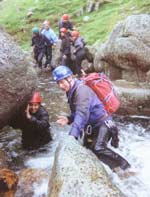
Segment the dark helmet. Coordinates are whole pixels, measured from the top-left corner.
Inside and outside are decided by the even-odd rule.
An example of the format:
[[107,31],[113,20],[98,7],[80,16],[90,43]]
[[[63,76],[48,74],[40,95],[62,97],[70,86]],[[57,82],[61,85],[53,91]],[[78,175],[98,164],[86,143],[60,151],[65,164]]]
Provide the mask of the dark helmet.
[[39,28],[38,27],[34,27],[33,29],[32,27],[32,33],[36,33],[35,34],[39,33]]
[[53,70],[53,73],[52,71],[53,79],[57,82],[70,76],[73,74],[71,70],[66,66],[61,65],[57,67]]

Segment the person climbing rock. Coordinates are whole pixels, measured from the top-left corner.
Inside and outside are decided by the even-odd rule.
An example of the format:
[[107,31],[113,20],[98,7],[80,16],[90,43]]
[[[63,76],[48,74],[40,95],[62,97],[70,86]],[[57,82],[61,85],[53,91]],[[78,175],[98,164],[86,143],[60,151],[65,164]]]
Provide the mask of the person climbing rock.
[[123,171],[124,171],[130,168],[130,164],[120,155],[107,146],[110,140],[112,145],[117,149],[119,141],[118,134],[118,129],[114,122],[112,118],[105,109],[103,104],[92,89],[86,85],[80,80],[74,77],[72,71],[68,67],[60,65],[53,70],[52,74],[54,79],[57,83],[60,88],[65,92],[66,92],[71,112],[70,116],[66,117],[62,116],[58,118],[57,123],[63,126],[67,124],[71,124],[71,128],[69,134],[69,135],[73,137],[77,140],[84,134],[84,146],[85,146],[93,151],[101,161],[107,165],[115,172],[115,169],[119,167]]

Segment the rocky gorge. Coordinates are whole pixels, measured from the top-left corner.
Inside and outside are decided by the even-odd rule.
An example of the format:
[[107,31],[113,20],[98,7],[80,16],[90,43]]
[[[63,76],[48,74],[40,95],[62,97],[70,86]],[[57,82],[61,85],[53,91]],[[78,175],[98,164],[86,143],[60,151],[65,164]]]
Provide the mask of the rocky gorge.
[[[125,115],[142,115],[150,116],[150,61],[149,56],[150,44],[150,16],[145,14],[146,15],[134,15],[129,17],[117,25],[112,32],[107,42],[99,46],[93,46],[91,52],[93,52],[94,64],[85,65],[92,71],[104,71],[113,81],[120,98],[122,104],[118,113]],[[124,196],[120,190],[112,183],[108,175],[102,165],[94,155],[84,148],[74,140],[69,138],[68,136],[64,136],[59,142],[54,157],[54,161],[51,173],[50,172],[49,191],[49,196],[56,197],[60,196],[67,197],[74,196],[93,197],[95,193],[95,197],[102,196]],[[0,31],[0,41],[1,45],[0,54],[0,85],[0,93],[1,97],[0,106],[0,127],[8,126],[7,125],[14,114],[23,109],[33,90],[37,88],[37,72],[34,70],[31,57],[22,51],[5,31],[1,26]],[[0,168],[7,167],[5,158],[5,162],[0,162]],[[27,169],[27,173],[22,173],[22,176],[32,176]],[[5,155],[2,151],[0,161],[3,161],[4,156]],[[54,59],[57,59],[58,54],[56,51]],[[47,177],[47,173],[43,173],[43,177]],[[38,170],[37,171],[37,175],[42,177]],[[70,168],[70,164],[74,164],[72,169]],[[34,175],[36,181],[36,173],[35,171]]]

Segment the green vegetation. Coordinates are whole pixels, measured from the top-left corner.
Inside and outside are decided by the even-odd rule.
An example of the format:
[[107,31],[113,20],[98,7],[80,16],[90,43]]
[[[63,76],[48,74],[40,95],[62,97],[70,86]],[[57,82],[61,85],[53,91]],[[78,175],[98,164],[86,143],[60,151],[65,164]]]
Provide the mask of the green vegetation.
[[[121,20],[132,14],[145,13],[150,13],[150,0],[112,0],[108,3],[103,4],[98,11],[93,12],[89,13],[85,13],[81,16],[76,16],[76,13],[82,8],[86,6],[87,0],[3,0],[0,4],[0,22],[15,39],[24,49],[28,49],[30,45],[31,36],[31,31],[32,27],[36,26],[41,27],[42,23],[45,19],[49,19],[51,21],[52,29],[53,27],[57,33],[58,31],[57,27],[58,21],[62,14],[67,13],[71,14],[71,19],[76,27],[81,33],[85,39],[90,45],[96,42],[101,42],[105,41],[116,23]],[[33,10],[33,15],[30,17],[26,17],[29,10]],[[84,22],[83,19],[84,16],[88,16],[90,17],[88,22]]]

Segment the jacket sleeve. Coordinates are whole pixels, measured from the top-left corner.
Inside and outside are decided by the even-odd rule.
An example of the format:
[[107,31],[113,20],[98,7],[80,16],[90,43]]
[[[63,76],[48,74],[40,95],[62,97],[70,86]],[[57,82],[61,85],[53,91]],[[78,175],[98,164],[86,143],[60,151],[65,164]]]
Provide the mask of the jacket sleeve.
[[50,35],[53,43],[51,44],[56,44],[58,40],[58,38],[54,31],[51,29]]
[[32,118],[28,120],[30,124],[31,123],[35,128],[40,129],[48,129],[50,125],[49,124],[49,116],[47,111],[45,110],[43,110],[41,114],[41,115],[40,119],[38,119],[34,116],[30,117]]
[[74,45],[76,53],[75,51],[76,54],[80,49],[82,49],[84,46],[83,39],[80,37],[75,41]]
[[88,87],[84,85],[82,85],[77,88],[74,100],[75,104],[75,112],[74,121],[73,121],[71,129],[69,134],[74,136],[74,137],[78,138],[80,134],[82,129],[84,129],[85,126],[88,122],[90,114],[90,107],[91,97],[90,92]]
[[53,45],[52,44],[48,38],[44,35],[43,34],[44,42],[49,46]]
[[31,46],[34,46],[35,45],[33,36],[31,42]]

